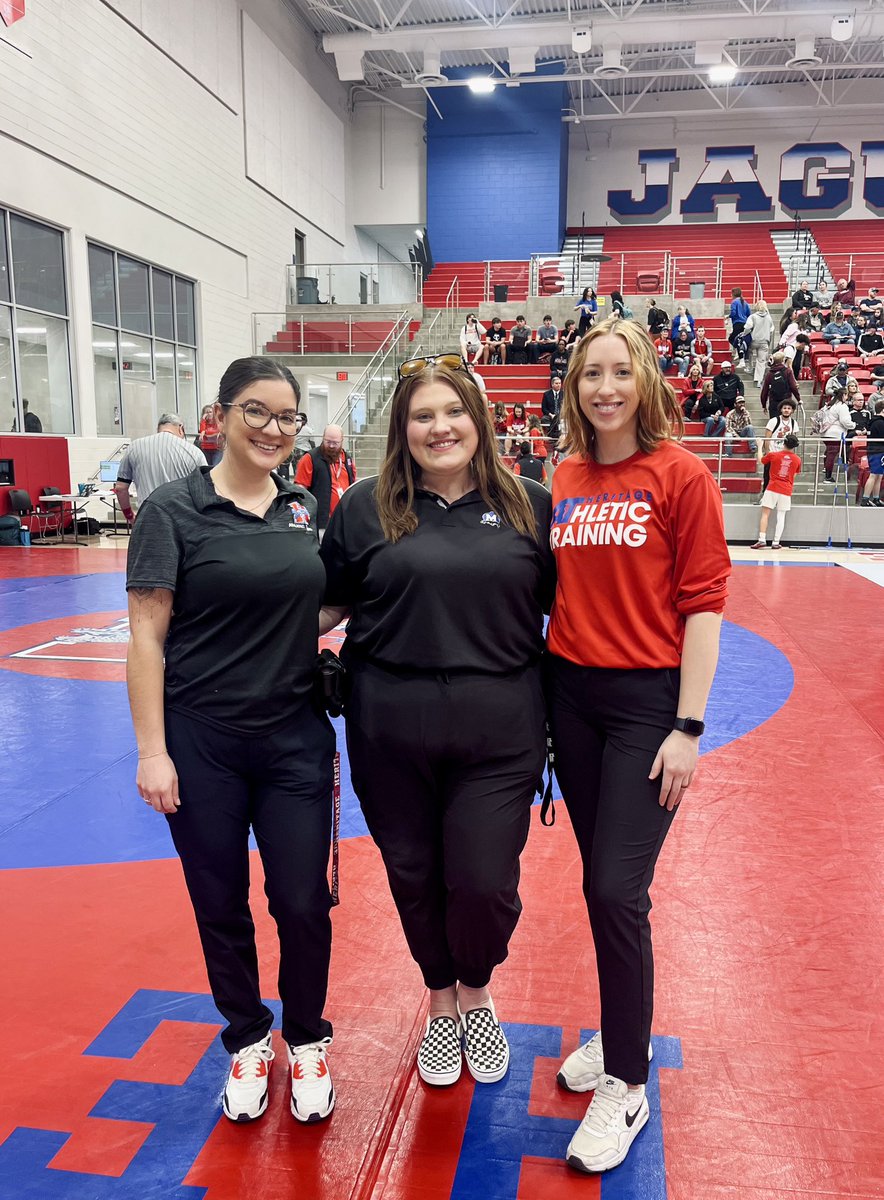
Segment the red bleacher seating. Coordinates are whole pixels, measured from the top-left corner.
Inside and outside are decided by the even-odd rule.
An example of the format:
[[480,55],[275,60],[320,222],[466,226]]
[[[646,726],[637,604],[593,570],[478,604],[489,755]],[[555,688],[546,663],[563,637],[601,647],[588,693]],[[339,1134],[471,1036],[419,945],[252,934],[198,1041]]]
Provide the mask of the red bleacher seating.
[[[390,332],[391,321],[354,321],[350,327],[347,321],[311,321],[307,319],[304,323],[302,343],[301,321],[289,321],[265,347],[265,352],[269,354],[375,354]],[[409,340],[413,341],[421,323],[413,320],[409,326]]]
[[884,287],[884,234],[880,220],[881,219],[824,221],[810,223],[809,227],[827,265],[835,280],[849,277],[851,254],[853,257],[853,269],[852,276],[856,284],[858,301],[873,286]]
[[476,308],[481,304],[493,298],[495,285],[506,285],[508,289],[508,302],[522,302],[527,299],[529,266],[527,259],[523,262],[492,262],[490,268],[490,293],[486,299],[486,266],[484,262],[437,263],[423,284],[423,302],[425,307],[443,307],[454,279],[458,278],[458,295],[454,306],[462,308]]

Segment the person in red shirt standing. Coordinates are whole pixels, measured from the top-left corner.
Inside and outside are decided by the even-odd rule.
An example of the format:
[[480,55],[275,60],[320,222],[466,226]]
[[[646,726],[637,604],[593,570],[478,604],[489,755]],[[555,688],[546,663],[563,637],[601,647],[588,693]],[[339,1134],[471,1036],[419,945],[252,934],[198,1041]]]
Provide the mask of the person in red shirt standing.
[[584,889],[596,953],[601,1003],[601,1031],[562,1062],[557,1081],[571,1091],[595,1093],[567,1151],[568,1165],[585,1172],[605,1171],[620,1164],[650,1114],[646,1095],[653,1000],[649,886],[659,853],[675,813],[694,779],[707,699],[717,664],[721,622],[730,570],[719,490],[704,463],[677,443],[684,423],[673,387],[662,376],[655,347],[638,323],[621,319],[597,324],[578,345],[565,384],[563,412],[569,453],[554,475],[551,540],[559,579],[548,631],[547,690],[556,773],[581,852]]
[[214,414],[214,404],[204,405],[202,411],[198,434],[198,444],[203,453],[210,468],[214,467],[221,458],[220,435],[220,429]]
[[761,501],[762,507],[758,541],[750,548],[763,550],[766,546],[766,533],[771,512],[777,510],[777,516],[772,549],[781,550],[781,540],[786,514],[790,509],[795,477],[801,468],[801,459],[795,452],[800,444],[795,434],[788,434],[783,441],[784,449],[764,455],[761,462],[769,468],[769,480]]
[[300,457],[294,481],[310,491],[317,500],[317,526],[321,533],[327,526],[331,515],[335,510],[342,495],[356,480],[355,464],[343,448],[343,430],[338,425],[328,425],[325,430],[320,446]]

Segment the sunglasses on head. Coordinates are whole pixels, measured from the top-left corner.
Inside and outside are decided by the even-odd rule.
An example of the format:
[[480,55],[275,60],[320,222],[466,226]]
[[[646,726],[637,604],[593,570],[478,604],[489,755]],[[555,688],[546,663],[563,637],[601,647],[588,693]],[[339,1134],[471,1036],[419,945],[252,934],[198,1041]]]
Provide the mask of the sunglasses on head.
[[449,370],[466,370],[466,365],[460,355],[452,353],[415,358],[404,362],[398,367],[398,379],[402,380],[416,374],[433,365],[441,366]]

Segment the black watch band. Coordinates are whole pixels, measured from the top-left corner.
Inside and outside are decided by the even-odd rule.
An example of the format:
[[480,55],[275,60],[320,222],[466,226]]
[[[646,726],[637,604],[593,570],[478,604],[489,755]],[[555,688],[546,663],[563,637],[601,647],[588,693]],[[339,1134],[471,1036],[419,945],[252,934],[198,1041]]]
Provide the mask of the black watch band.
[[690,736],[697,737],[702,736],[705,730],[705,724],[702,720],[688,717],[684,718],[676,718],[673,724],[674,729]]

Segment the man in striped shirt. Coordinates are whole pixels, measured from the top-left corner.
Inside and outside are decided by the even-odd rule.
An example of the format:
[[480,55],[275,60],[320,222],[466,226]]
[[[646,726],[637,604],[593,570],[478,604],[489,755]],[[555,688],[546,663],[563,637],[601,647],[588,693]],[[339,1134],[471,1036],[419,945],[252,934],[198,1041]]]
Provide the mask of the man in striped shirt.
[[184,421],[176,414],[165,413],[159,419],[157,433],[134,440],[124,453],[119,466],[115,490],[121,510],[130,525],[135,519],[129,489],[134,484],[140,504],[160,485],[188,475],[198,468],[208,465],[203,452],[186,440]]

